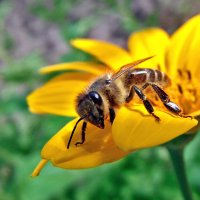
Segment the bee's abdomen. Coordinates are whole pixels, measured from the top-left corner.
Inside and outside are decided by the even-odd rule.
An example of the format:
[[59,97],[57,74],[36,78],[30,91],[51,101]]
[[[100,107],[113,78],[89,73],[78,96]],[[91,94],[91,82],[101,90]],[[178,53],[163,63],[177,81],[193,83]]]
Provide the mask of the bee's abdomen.
[[161,72],[161,71],[148,68],[141,69],[139,68],[135,68],[137,69],[133,69],[131,73],[127,75],[127,81],[130,82],[126,84],[133,85],[142,85],[146,83],[156,83],[160,85],[165,86],[170,84],[170,81],[168,77],[165,73]]

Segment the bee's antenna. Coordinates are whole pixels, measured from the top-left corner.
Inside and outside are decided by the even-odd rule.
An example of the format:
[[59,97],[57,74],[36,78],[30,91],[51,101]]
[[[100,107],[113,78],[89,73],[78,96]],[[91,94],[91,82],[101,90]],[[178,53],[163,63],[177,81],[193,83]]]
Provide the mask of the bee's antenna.
[[85,118],[86,116],[87,115],[83,116],[84,117],[79,118],[74,127],[71,134],[68,142],[67,148],[68,150],[72,139],[77,126],[79,122]]

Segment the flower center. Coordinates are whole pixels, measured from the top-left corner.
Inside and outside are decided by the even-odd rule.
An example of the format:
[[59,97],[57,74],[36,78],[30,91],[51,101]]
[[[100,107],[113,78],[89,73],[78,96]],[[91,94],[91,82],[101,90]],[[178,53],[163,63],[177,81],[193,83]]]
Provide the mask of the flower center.
[[180,70],[179,68],[178,73],[178,75],[176,79],[177,80],[172,80],[172,87],[169,87],[167,90],[169,95],[171,99],[179,105],[183,110],[184,114],[189,114],[197,110],[200,106],[200,90],[198,87],[199,84],[198,83],[197,79],[193,77],[191,72],[188,70]]

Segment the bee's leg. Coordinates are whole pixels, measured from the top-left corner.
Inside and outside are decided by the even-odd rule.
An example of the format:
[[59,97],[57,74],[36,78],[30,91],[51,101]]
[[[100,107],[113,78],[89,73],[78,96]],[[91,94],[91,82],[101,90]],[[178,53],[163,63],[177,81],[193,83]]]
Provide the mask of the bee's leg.
[[188,116],[183,114],[181,109],[180,109],[178,105],[171,101],[169,97],[160,87],[155,84],[151,83],[147,83],[143,85],[142,90],[143,90],[149,86],[151,86],[156,93],[159,97],[163,103],[166,108],[171,112],[182,117],[188,118],[186,117],[192,118],[192,116]]
[[181,113],[181,109],[173,102],[171,101],[169,97],[160,87],[155,84],[151,84],[152,87],[159,97],[163,103],[164,105],[167,109],[175,114],[179,114]]
[[143,102],[144,105],[148,112],[158,121],[160,121],[160,118],[154,114],[154,110],[153,107],[150,102],[147,98],[142,91],[142,90],[135,86],[133,86],[133,88],[136,93]]
[[85,137],[86,131],[85,133],[87,125],[87,124],[84,120],[82,127],[82,136],[81,134],[82,138],[81,142],[78,142],[75,144],[76,146],[84,143],[85,141]]
[[112,124],[115,118],[115,112],[113,108],[109,108],[110,122]]
[[169,100],[171,99],[169,97],[160,87],[155,84],[151,83],[145,83],[147,84],[143,85],[142,89],[144,89],[148,87],[149,86],[151,86],[156,93],[159,97],[163,103],[164,105],[167,109],[175,114],[179,114],[178,115],[181,113],[181,109],[173,102]]
[[170,100],[169,96],[158,86],[155,84],[151,84],[152,87],[159,97],[163,103],[166,108],[173,113],[182,117],[188,118],[187,117],[193,118],[190,116],[184,115],[182,112],[181,108],[179,108],[179,106]]
[[134,89],[135,88],[131,87],[130,92],[128,97],[126,97],[126,103],[128,103],[133,99],[134,95],[135,91],[134,93]]
[[151,83],[145,83],[142,87],[141,89],[142,91],[148,87],[149,86],[151,86]]

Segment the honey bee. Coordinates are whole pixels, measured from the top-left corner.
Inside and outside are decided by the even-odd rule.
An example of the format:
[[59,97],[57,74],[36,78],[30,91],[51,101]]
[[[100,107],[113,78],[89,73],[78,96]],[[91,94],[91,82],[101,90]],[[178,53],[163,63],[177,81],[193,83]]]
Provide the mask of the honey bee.
[[104,120],[109,118],[111,125],[115,118],[115,114],[117,109],[123,105],[131,101],[136,93],[139,98],[143,103],[147,111],[158,121],[160,121],[160,118],[154,114],[154,109],[151,103],[147,98],[143,91],[143,90],[150,86],[160,99],[166,108],[171,112],[177,115],[183,116],[182,111],[175,103],[171,101],[169,97],[162,88],[166,87],[170,85],[170,80],[168,76],[164,73],[159,70],[156,70],[148,68],[133,68],[143,62],[153,57],[153,56],[138,60],[132,63],[128,64],[124,66],[116,73],[110,74],[106,74],[98,78],[92,82],[85,92],[81,93],[77,96],[76,105],[76,110],[80,117],[76,123],[72,131],[70,138],[68,142],[67,148],[69,148],[73,135],[77,126],[79,122],[83,120],[82,129],[82,140],[74,145],[79,145],[85,143],[85,136],[87,124],[88,122],[98,127],[99,128],[104,129]]

